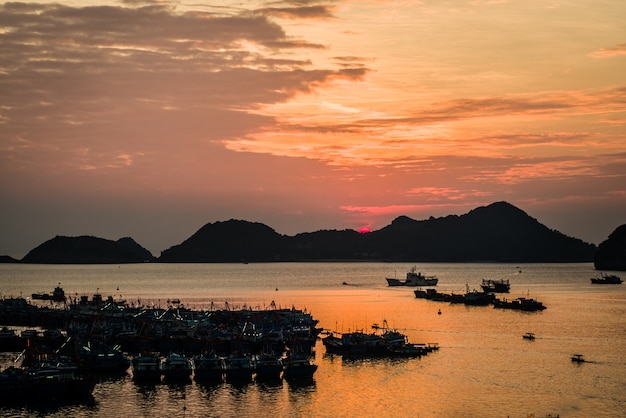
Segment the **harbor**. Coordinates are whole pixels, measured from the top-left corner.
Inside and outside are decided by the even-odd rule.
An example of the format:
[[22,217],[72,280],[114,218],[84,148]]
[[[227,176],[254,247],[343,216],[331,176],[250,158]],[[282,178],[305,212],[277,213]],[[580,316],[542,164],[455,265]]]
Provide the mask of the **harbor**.
[[[5,266],[3,299],[23,299],[43,309],[53,309],[55,301],[29,300],[32,293],[50,292],[59,282],[72,303],[85,295],[91,304],[94,294],[101,294],[105,306],[109,295],[137,309],[137,303],[161,313],[173,306],[207,314],[213,311],[272,311],[272,300],[279,311],[300,311],[311,315],[320,331],[310,359],[317,367],[311,379],[294,378],[234,380],[207,378],[196,380],[197,369],[182,379],[134,380],[132,366],[124,372],[99,373],[90,397],[77,399],[3,402],[0,415],[16,417],[114,416],[122,410],[129,416],[242,416],[336,416],[348,411],[360,411],[365,416],[405,416],[438,417],[445,416],[544,417],[549,414],[576,418],[590,416],[611,417],[623,408],[624,336],[620,322],[624,314],[625,288],[621,286],[599,286],[589,282],[594,270],[589,264],[523,264],[519,274],[515,264],[419,264],[420,271],[439,277],[438,292],[461,293],[468,283],[478,286],[484,278],[510,278],[511,292],[502,296],[512,299],[530,294],[549,308],[531,314],[510,309],[436,302],[415,298],[413,288],[388,286],[384,278],[411,268],[413,264],[361,263],[247,264],[221,265],[33,266]],[[332,332],[337,338],[359,332],[382,335],[385,329],[402,333],[412,345],[438,343],[439,350],[422,356],[360,355],[329,353],[322,340]],[[34,322],[24,326],[0,324],[19,336],[24,332],[41,339],[59,334]],[[4,371],[21,351],[0,353],[1,366]],[[158,352],[159,361],[171,354],[195,358],[189,351]],[[572,353],[582,354],[588,361],[576,364],[570,360]],[[528,331],[534,334],[535,340],[522,338]],[[200,353],[207,359],[214,358],[210,351]],[[126,353],[131,357],[152,353]],[[489,404],[475,401],[489,397]],[[207,375],[212,366],[202,366]]]
[[[359,332],[345,333],[340,337],[319,327],[311,313],[295,307],[279,309],[273,301],[266,309],[231,309],[227,302],[221,309],[212,304],[208,311],[186,308],[179,299],[167,300],[167,307],[151,307],[119,300],[97,293],[92,296],[68,299],[59,283],[50,297],[37,296],[32,303],[23,298],[0,299],[0,350],[21,352],[14,362],[21,365],[1,372],[0,378],[7,388],[10,382],[20,382],[9,390],[1,390],[3,398],[15,397],[15,392],[26,393],[35,391],[27,377],[40,372],[45,359],[45,370],[70,370],[80,376],[92,378],[97,375],[128,374],[137,382],[179,382],[191,379],[203,382],[208,380],[238,382],[276,378],[297,378],[312,379],[318,366],[314,362],[314,348],[322,332],[326,335],[322,340],[327,353],[366,357],[421,357],[439,349],[437,344],[411,343],[405,334],[389,328],[386,319],[381,327],[374,323],[372,333]],[[19,334],[7,326],[26,327]],[[70,390],[66,393],[84,394],[84,391]],[[46,391],[38,388],[39,396],[45,396]],[[50,396],[59,392],[50,386]],[[62,385],[62,379],[56,379],[58,385]],[[43,300],[51,304],[37,304]]]

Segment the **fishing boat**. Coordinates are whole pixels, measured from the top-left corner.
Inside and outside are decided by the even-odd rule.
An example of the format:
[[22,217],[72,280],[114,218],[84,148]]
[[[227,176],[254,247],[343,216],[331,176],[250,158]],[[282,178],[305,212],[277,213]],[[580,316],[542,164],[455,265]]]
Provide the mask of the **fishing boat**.
[[59,282],[59,285],[55,287],[52,293],[33,293],[31,296],[33,300],[50,300],[54,302],[64,302],[66,299],[65,293]]
[[34,400],[86,397],[92,395],[96,382],[92,377],[77,374],[78,367],[67,363],[56,361],[45,361],[36,363],[24,368],[10,367],[0,372],[0,399],[23,399]]
[[481,284],[481,288],[482,288],[484,292],[497,293],[508,293],[510,290],[510,283],[508,279],[500,279],[496,280],[492,279],[483,279]]
[[322,340],[327,352],[333,354],[337,354],[353,356],[385,356],[388,352],[388,345],[382,336],[374,333],[366,333],[362,331],[354,331],[356,332],[343,333],[339,336],[334,334],[330,334]]
[[470,291],[468,287],[466,294],[464,296],[463,304],[473,306],[485,306],[491,304],[496,297],[491,293],[480,292],[476,290]]
[[156,353],[145,353],[134,358],[131,361],[133,379],[134,381],[149,382],[157,382],[161,380],[160,359],[159,355]]
[[416,266],[413,266],[406,274],[406,279],[402,281],[396,278],[385,278],[389,286],[435,286],[438,282],[438,278],[435,276],[425,276],[420,272],[416,272]]
[[411,357],[419,357],[428,353],[428,351],[421,345],[407,342],[397,346],[388,346],[389,355],[392,357],[400,357],[404,358]]
[[95,373],[125,373],[130,366],[131,362],[127,355],[120,351],[121,346],[117,345],[112,347],[104,346],[100,346],[89,344],[78,347],[77,358],[79,366],[82,371],[87,371]]
[[287,356],[283,359],[284,375],[283,375],[285,379],[311,379],[318,368],[317,364],[314,364],[311,357],[303,354],[291,354],[287,351]]
[[173,353],[168,356],[161,359],[160,365],[161,373],[165,381],[183,381],[191,379],[193,369],[190,360],[185,356]]
[[261,354],[254,357],[253,361],[256,375],[256,380],[278,380],[281,378],[281,374],[283,370],[283,366],[281,358],[275,355],[269,354]]
[[205,354],[194,356],[192,360],[193,370],[194,368],[193,378],[198,382],[217,382],[222,381],[223,377],[222,360],[218,355],[206,353]]
[[534,333],[530,332],[527,332],[527,333],[523,335],[523,339],[531,340],[535,340],[535,336]]
[[538,311],[546,309],[546,307],[540,302],[531,298],[520,297],[510,301],[506,299],[494,299],[493,302],[494,308],[498,308],[518,310],[531,312]]
[[600,273],[602,274],[598,277],[591,278],[591,283],[594,284],[620,284],[624,281],[618,276],[613,274],[608,274]]
[[233,355],[226,357],[222,359],[222,367],[226,381],[234,382],[246,382],[251,381],[254,373],[254,368],[250,356],[233,354]]

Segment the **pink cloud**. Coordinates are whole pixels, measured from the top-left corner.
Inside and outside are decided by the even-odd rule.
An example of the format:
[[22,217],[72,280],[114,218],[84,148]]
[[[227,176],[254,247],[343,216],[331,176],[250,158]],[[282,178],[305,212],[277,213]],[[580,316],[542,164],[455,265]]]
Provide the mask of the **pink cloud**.
[[589,54],[589,56],[593,57],[598,59],[611,58],[623,55],[626,55],[626,43],[622,43],[624,44],[619,44],[612,48],[602,48]]

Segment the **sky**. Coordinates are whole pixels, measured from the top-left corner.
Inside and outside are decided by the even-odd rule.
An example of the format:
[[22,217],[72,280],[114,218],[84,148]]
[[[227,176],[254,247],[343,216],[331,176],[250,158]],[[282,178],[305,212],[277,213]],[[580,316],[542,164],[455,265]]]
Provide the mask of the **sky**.
[[114,240],[129,236],[155,254],[180,243],[207,223],[237,219],[263,223],[284,235],[328,229],[380,229],[402,215],[418,220],[463,213],[497,201],[508,201],[548,227],[597,245],[626,219],[626,3],[621,0],[462,0],[176,1],[170,0],[0,2],[0,253],[18,258],[54,236],[90,235]]

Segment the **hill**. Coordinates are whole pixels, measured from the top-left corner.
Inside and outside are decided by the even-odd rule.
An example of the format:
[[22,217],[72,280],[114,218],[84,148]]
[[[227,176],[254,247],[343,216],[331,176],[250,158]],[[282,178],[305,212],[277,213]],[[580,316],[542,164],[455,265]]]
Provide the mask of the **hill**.
[[606,240],[599,244],[597,252],[594,259],[595,268],[599,270],[611,270],[626,271],[626,224],[624,224],[615,229]]
[[0,257],[0,263],[17,263],[20,261],[16,259],[7,255],[3,255],[1,256]]
[[460,216],[453,215],[420,221],[403,216],[396,218],[390,225],[365,235],[352,230],[328,230],[298,234],[292,237],[281,235],[263,224],[237,220],[207,224],[186,241],[162,252],[158,262],[232,262],[346,260],[427,261],[456,262],[469,261],[520,262],[592,262],[597,247],[578,239],[566,236],[541,224],[521,210],[506,202],[497,202],[485,207],[480,207]]
[[276,254],[280,254],[283,250],[283,236],[279,234],[264,224],[230,219],[229,221],[212,223],[207,224],[185,241],[162,252],[158,261],[163,262],[227,262],[274,261]]
[[478,261],[503,262],[589,262],[595,260],[597,269],[618,269],[614,263],[613,247],[622,248],[620,257],[623,263],[625,226],[618,228],[597,253],[595,246],[546,227],[520,209],[506,202],[497,202],[490,205],[477,208],[463,215],[454,215],[418,221],[405,216],[398,217],[389,225],[379,230],[364,234],[351,230],[324,230],[288,236],[279,234],[273,229],[261,223],[233,220],[206,224],[184,242],[163,251],[158,259],[131,238],[123,238],[113,241],[91,236],[70,237],[58,236],[30,251],[20,262],[27,263],[64,264],[138,263],[147,261],[172,263],[219,262],[339,261],[473,262]]
[[416,221],[406,217],[397,218],[392,224],[378,231],[374,232],[367,238],[373,240],[373,247],[380,251],[385,259],[420,261],[486,261],[509,262],[560,262],[591,261],[595,252],[595,246],[578,239],[566,236],[555,230],[551,230],[521,210],[506,202],[497,202],[485,207],[480,207],[460,216],[453,215],[421,221]]
[[62,236],[58,236],[45,242],[28,253],[21,261],[25,263],[54,264],[101,264],[136,263],[150,261],[154,261],[155,257],[147,250],[140,246],[131,238],[126,237],[115,241],[89,236],[70,237]]

